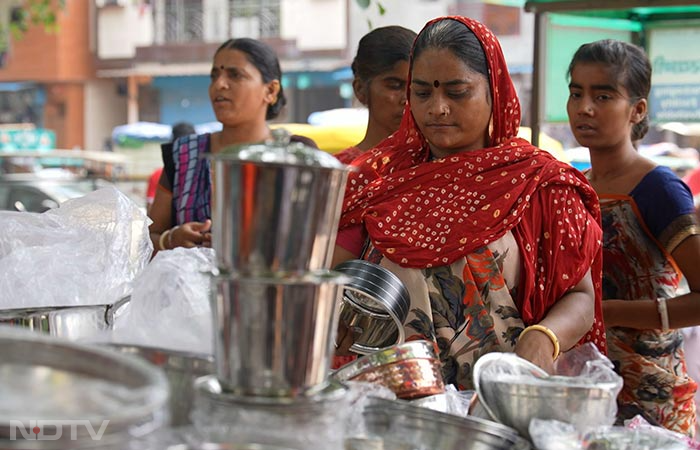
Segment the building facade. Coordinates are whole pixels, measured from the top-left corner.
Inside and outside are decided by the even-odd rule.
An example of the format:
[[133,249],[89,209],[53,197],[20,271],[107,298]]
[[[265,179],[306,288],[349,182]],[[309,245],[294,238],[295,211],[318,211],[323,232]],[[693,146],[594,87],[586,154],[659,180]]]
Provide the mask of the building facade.
[[[198,124],[216,120],[209,104],[207,89],[212,56],[220,44],[229,38],[246,37],[261,39],[272,46],[280,58],[288,106],[279,121],[304,122],[313,111],[351,106],[353,102],[350,65],[360,38],[373,27],[396,24],[418,31],[432,17],[449,14],[463,14],[482,20],[499,35],[521,97],[527,102],[532,58],[532,17],[522,11],[522,7],[468,0],[382,0],[385,11],[382,15],[374,1],[368,9],[361,9],[355,0],[65,0],[65,9],[58,14],[58,33],[47,33],[39,27],[30,28],[20,40],[10,39],[10,44],[0,58],[0,123],[27,121],[55,130],[58,148],[84,148],[96,150],[104,148],[114,126],[141,121],[172,124],[182,120]],[[8,0],[0,3],[0,21],[7,24],[24,0]]]

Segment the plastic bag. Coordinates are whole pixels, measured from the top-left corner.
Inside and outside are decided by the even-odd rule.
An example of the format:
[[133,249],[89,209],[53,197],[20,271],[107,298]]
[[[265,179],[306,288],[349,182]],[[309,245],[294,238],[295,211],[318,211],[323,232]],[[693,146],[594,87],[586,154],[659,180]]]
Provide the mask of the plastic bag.
[[0,309],[23,309],[44,307],[102,305],[111,304],[131,293],[133,278],[145,267],[153,251],[148,231],[150,219],[132,200],[113,187],[106,187],[79,198],[68,200],[59,207],[41,214],[35,213],[1,211],[0,218],[3,230],[0,236]]
[[592,428],[585,432],[579,432],[574,425],[558,421],[533,419],[530,424],[529,432],[533,443],[539,450],[681,450],[698,448],[697,444],[685,436],[660,427],[652,426],[646,422],[638,415],[624,426],[603,426]]
[[532,363],[512,353],[489,353],[477,360],[474,370],[475,385],[481,402],[491,416],[500,422],[516,429],[523,435],[528,435],[530,422],[534,419],[555,420],[573,424],[579,432],[590,428],[614,423],[617,412],[616,400],[623,383],[622,378],[614,372],[612,364],[605,356],[585,344],[561,355],[562,361],[555,366],[555,374],[550,375]]
[[115,320],[111,338],[113,342],[125,343],[206,354],[211,354],[213,350],[213,320],[210,306],[211,274],[215,267],[215,252],[209,248],[177,248],[158,252],[151,262],[134,281],[134,287],[128,307]]

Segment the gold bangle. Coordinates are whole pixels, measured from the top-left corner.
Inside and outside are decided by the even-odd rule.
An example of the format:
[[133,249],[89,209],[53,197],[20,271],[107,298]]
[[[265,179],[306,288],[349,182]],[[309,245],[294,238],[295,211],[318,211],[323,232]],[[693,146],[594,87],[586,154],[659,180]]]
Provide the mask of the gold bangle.
[[165,246],[165,240],[168,235],[171,231],[171,229],[169,229],[161,233],[158,243],[159,241],[159,250],[167,250],[167,248]]
[[538,324],[527,326],[520,334],[518,339],[520,339],[528,332],[533,330],[542,332],[548,336],[552,343],[554,347],[553,356],[553,360],[557,359],[560,353],[560,346],[559,341],[555,333],[549,328],[545,326]]

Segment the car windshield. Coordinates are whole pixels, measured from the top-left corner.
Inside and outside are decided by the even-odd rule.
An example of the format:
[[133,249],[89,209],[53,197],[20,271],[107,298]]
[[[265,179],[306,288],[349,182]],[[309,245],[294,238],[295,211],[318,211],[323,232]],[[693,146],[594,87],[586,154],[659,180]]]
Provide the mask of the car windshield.
[[49,181],[41,184],[42,190],[48,194],[60,203],[73,198],[80,197],[89,193],[98,188],[92,180],[76,180],[74,181]]

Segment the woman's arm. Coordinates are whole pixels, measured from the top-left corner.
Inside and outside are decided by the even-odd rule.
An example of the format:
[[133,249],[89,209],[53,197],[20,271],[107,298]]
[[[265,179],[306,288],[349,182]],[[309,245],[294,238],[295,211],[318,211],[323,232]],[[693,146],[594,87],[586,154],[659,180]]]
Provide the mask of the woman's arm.
[[[688,237],[679,244],[671,254],[686,280],[690,289],[690,293],[667,300],[667,306],[670,328],[679,328],[700,325],[700,235],[693,235]],[[660,315],[657,308],[657,301],[653,300],[604,300],[603,309],[606,326],[625,327],[639,329],[662,329]]]
[[[574,346],[591,328],[594,322],[595,300],[595,294],[590,269],[580,282],[562,296],[551,308],[546,315],[539,323],[552,331],[559,341],[560,351],[564,352]],[[536,330],[532,330],[525,334],[518,341],[515,348],[516,354],[536,364],[551,373],[553,369],[554,345],[551,338],[546,333]]]
[[153,203],[148,214],[153,223],[149,227],[150,237],[154,247],[153,256],[160,250],[160,241],[161,234],[171,229],[173,225],[172,220],[172,193],[165,186],[167,182],[165,171],[163,171],[155,195]]

